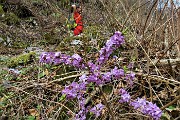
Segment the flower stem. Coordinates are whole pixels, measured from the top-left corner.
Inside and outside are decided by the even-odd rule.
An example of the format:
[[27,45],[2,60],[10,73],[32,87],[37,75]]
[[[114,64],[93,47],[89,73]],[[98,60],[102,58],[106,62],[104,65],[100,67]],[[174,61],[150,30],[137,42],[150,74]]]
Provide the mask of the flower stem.
[[105,104],[108,110],[110,115],[111,115],[112,119],[113,120],[115,120],[113,113],[109,105],[103,92],[100,86],[99,87],[100,93],[102,94],[104,101]]

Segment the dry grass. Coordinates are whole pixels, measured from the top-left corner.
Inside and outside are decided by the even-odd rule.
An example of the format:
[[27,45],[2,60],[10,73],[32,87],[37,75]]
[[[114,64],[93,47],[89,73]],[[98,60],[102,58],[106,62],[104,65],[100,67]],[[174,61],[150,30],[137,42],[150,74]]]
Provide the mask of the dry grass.
[[[176,7],[172,0],[166,0],[170,3],[164,2],[162,9],[158,9],[160,0],[149,1],[151,0],[113,0],[109,1],[103,0],[94,0],[83,3],[83,18],[85,29],[91,26],[95,26],[99,28],[96,32],[97,36],[94,38],[90,35],[81,39],[87,44],[82,47],[74,47],[70,46],[69,41],[64,41],[68,36],[65,26],[63,25],[64,19],[68,17],[68,11],[66,7],[55,0],[43,0],[39,2],[39,6],[34,6],[32,0],[22,0],[21,5],[25,6],[32,12],[37,23],[36,29],[24,29],[25,23],[20,25],[18,29],[12,30],[10,26],[6,26],[5,29],[0,27],[1,31],[6,35],[12,35],[15,41],[20,35],[21,41],[25,35],[28,41],[33,41],[33,45],[41,40],[46,39],[45,33],[51,33],[51,37],[55,37],[56,44],[62,45],[68,51],[63,51],[70,53],[75,52],[80,53],[83,57],[87,56],[86,61],[90,59],[96,59],[97,55],[93,50],[99,50],[106,39],[100,39],[103,38],[108,38],[117,30],[122,31],[127,29],[125,36],[126,43],[123,47],[123,51],[118,51],[119,62],[114,63],[110,60],[104,68],[106,72],[108,70],[114,65],[121,66],[128,65],[131,60],[134,64],[136,75],[135,85],[129,89],[130,93],[134,99],[138,97],[144,97],[148,100],[158,104],[163,109],[167,119],[178,119],[180,111],[179,109],[180,79],[180,34],[180,12],[178,7]],[[71,119],[79,107],[72,107],[74,106],[78,106],[76,100],[69,101],[67,100],[60,100],[61,96],[61,90],[63,89],[64,85],[76,80],[82,73],[74,69],[68,67],[60,66],[52,68],[39,65],[35,59],[33,64],[19,68],[18,68],[21,72],[24,68],[24,74],[18,74],[10,73],[7,67],[4,71],[6,73],[1,73],[0,88],[2,89],[0,95],[0,112],[1,116],[16,119],[28,119],[29,116],[36,116],[36,120],[51,119],[56,120]],[[89,96],[94,103],[98,103],[105,96],[106,99],[115,119],[138,120],[149,120],[150,118],[140,113],[125,105],[117,103],[117,99],[119,99],[115,94],[116,90],[122,87],[127,87],[127,85],[122,82],[116,81],[107,85],[112,86],[112,90],[111,93],[104,92],[104,96],[100,95],[98,89],[95,94],[89,93]],[[99,119],[111,119],[107,108],[105,109]],[[88,41],[92,39],[96,39],[100,45],[94,46]],[[171,111],[164,109],[170,106],[176,107]],[[52,16],[53,13],[57,13],[61,15],[57,17]],[[43,46],[48,49],[49,45],[48,43]],[[67,111],[71,111],[71,115],[67,115]],[[88,46],[93,46],[88,49],[87,50]],[[47,9],[46,13],[42,13]],[[43,72],[45,76],[41,76]],[[58,29],[60,31],[54,31]]]

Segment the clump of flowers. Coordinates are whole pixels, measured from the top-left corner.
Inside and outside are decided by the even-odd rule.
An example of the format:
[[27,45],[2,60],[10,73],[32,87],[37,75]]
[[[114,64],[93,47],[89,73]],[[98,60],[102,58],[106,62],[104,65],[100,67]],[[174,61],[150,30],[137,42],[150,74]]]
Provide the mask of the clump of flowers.
[[[131,87],[133,84],[133,82],[135,78],[135,74],[131,71],[126,72],[125,70],[116,66],[114,68],[107,72],[104,73],[100,71],[102,66],[109,58],[113,51],[125,42],[121,32],[117,31],[106,43],[104,47],[99,51],[99,59],[94,63],[91,61],[84,63],[83,59],[77,54],[72,55],[72,56],[64,54],[60,52],[45,52],[40,55],[40,63],[52,64],[56,65],[63,64],[73,66],[88,71],[88,73],[84,74],[83,75],[79,77],[79,81],[77,82],[73,82],[62,90],[62,94],[65,94],[67,99],[72,99],[76,98],[78,100],[79,106],[79,112],[75,115],[75,119],[78,120],[84,120],[86,119],[86,115],[88,111],[92,113],[97,117],[100,116],[101,112],[105,106],[101,103],[97,104],[93,108],[89,109],[90,106],[86,106],[86,99],[85,95],[88,84],[93,83],[98,86],[99,85],[103,85],[112,81],[113,80],[125,80]],[[135,109],[143,113],[144,114],[148,115],[157,120],[161,117],[162,112],[157,105],[147,101],[146,100],[141,98],[137,98],[136,100],[131,99],[131,97],[129,93],[125,90],[121,88],[119,92],[122,98],[118,101],[121,103],[127,103]],[[131,64],[127,67],[130,69],[133,65]],[[115,55],[113,58],[117,59],[116,58]]]
[[86,83],[81,82],[83,83],[81,83],[73,82],[69,85],[64,87],[66,88],[63,90],[62,89],[62,94],[65,94],[68,99],[72,99],[78,96],[79,95],[83,94],[86,90]]
[[85,67],[83,63],[83,59],[77,54],[72,55],[72,56],[60,53],[61,52],[43,52],[40,56],[40,61],[38,62],[42,63],[51,64],[58,65],[63,63],[67,65],[71,65],[78,68],[83,68]]
[[86,115],[88,111],[86,107],[85,108],[86,100],[84,97],[80,96],[79,96],[77,97],[79,102],[78,101],[79,105],[79,109],[80,108],[79,112],[75,115],[75,120],[86,120]]
[[123,89],[120,89],[119,91],[121,95],[121,99],[118,101],[121,103],[125,102],[129,102],[131,98],[131,97],[127,91]]
[[129,103],[130,106],[134,107],[134,109],[138,110],[142,113],[146,115],[152,116],[151,117],[155,120],[159,120],[162,114],[162,112],[159,107],[156,106],[158,105],[151,103],[153,102],[145,101],[147,100],[140,98],[135,99],[137,100],[132,100],[131,97],[127,91],[123,89],[120,89],[121,100],[120,98],[119,102],[122,103]]
[[124,42],[124,38],[121,33],[121,32],[118,31],[116,32],[115,33],[110,39],[111,40],[108,40],[103,48],[101,48],[100,52],[100,56],[98,60],[98,63],[101,64],[102,64],[109,59],[109,57],[116,48],[120,47],[120,45],[122,45],[125,41]]
[[91,107],[90,113],[91,111],[94,115],[95,114],[96,117],[100,116],[101,112],[105,106],[102,104],[100,103],[96,105],[92,108]]

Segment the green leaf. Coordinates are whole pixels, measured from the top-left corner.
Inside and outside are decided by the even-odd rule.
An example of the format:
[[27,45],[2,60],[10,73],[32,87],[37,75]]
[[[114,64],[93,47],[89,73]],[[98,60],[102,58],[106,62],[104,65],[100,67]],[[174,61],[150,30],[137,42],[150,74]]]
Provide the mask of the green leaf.
[[172,106],[167,107],[172,110],[175,109],[175,108],[176,107]]
[[169,106],[169,107],[165,109],[170,112],[176,109],[174,106]]
[[126,35],[128,32],[128,28],[127,28],[123,30],[122,33],[124,35]]
[[35,120],[35,116],[28,116],[28,120]]
[[64,93],[59,99],[59,101],[63,101],[66,97],[66,95]]
[[164,114],[163,112],[161,118],[164,120],[170,120],[171,117],[170,116],[168,113],[169,112],[165,112]]
[[41,109],[41,105],[37,105],[37,109],[40,110]]
[[95,86],[93,82],[92,82],[88,85],[94,90],[95,90]]
[[45,72],[42,72],[38,74],[38,78],[41,78],[45,76]]
[[123,66],[123,67],[125,74],[128,70],[127,66]]
[[106,94],[110,94],[112,91],[113,87],[109,85],[104,85],[103,88],[103,92],[108,93]]

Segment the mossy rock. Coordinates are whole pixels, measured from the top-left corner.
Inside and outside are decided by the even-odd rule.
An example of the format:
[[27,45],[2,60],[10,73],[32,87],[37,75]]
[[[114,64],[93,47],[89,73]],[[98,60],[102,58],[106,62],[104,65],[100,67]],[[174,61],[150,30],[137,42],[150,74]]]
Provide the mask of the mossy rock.
[[19,65],[26,65],[32,62],[33,62],[33,60],[35,57],[36,53],[34,52],[29,52],[31,53],[22,54],[18,56],[12,58],[7,62],[7,66],[11,68],[13,68]]

